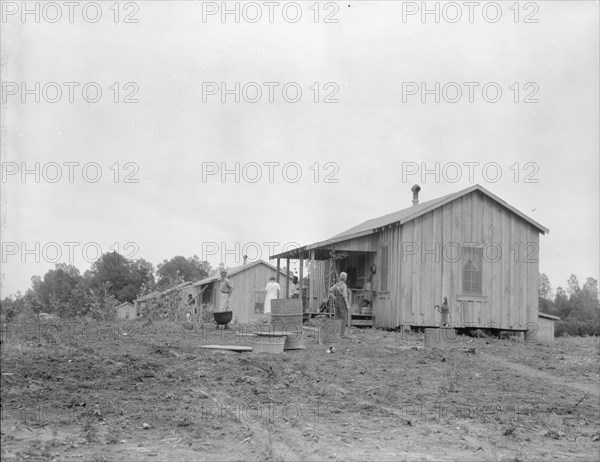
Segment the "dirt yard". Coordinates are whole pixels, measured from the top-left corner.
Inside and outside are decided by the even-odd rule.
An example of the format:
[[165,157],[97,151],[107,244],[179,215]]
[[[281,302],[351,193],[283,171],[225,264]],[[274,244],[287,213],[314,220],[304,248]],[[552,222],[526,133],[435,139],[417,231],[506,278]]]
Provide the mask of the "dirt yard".
[[217,332],[212,324],[188,330],[177,324],[155,324],[145,327],[138,322],[87,325],[81,323],[4,325],[2,340],[2,460],[154,461],[271,460],[465,460],[540,460],[597,461],[600,456],[599,376],[600,354],[598,338],[558,339],[552,346],[507,340],[461,337],[452,349],[424,348],[423,334],[410,335],[373,329],[350,329],[349,338],[337,343],[319,344],[313,334],[304,338],[305,350],[286,351],[283,355],[242,353],[199,348],[209,344],[250,345],[251,337],[239,336],[240,328]]

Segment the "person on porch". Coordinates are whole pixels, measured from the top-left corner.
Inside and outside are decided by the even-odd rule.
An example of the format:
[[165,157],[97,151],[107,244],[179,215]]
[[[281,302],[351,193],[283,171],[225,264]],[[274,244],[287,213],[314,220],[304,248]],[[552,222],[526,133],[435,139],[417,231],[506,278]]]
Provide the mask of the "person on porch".
[[339,281],[329,289],[329,296],[335,297],[337,310],[336,318],[341,320],[340,331],[340,336],[345,338],[345,331],[348,318],[348,289],[346,284],[347,278],[347,273],[341,272],[339,277]]
[[372,307],[374,297],[375,297],[377,289],[376,272],[376,267],[373,263],[370,268],[370,273],[368,278],[364,286],[362,305],[362,308],[367,308]]
[[298,276],[293,276],[292,283],[291,299],[292,298],[299,298],[299,280]]

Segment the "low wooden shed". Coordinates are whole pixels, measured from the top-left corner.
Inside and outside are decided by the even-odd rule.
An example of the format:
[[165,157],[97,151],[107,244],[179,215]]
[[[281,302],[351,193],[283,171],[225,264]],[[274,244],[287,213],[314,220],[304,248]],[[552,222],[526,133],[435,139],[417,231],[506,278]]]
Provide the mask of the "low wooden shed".
[[131,320],[137,318],[137,312],[136,308],[133,303],[128,302],[124,302],[116,307],[117,318],[120,319]]
[[538,316],[537,331],[534,336],[534,339],[540,342],[547,343],[551,343],[554,341],[555,333],[555,322],[560,320],[559,317],[540,312],[539,312]]

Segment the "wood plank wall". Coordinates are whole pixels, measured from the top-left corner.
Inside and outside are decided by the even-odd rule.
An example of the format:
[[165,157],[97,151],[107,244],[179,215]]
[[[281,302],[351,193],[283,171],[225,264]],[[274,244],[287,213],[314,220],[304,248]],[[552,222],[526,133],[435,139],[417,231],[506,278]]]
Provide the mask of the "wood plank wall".
[[[383,296],[376,313],[376,325],[390,327],[404,324],[433,326],[440,323],[441,315],[433,306],[442,304],[443,297],[448,297],[452,324],[460,326],[489,327],[508,329],[525,329],[526,322],[537,322],[537,289],[539,232],[530,224],[478,191],[474,192],[398,227],[387,228],[379,233],[379,246],[390,244],[390,288],[389,301]],[[483,249],[482,276],[482,296],[469,296],[462,293],[462,269],[464,261],[459,251],[464,243],[471,243]]]

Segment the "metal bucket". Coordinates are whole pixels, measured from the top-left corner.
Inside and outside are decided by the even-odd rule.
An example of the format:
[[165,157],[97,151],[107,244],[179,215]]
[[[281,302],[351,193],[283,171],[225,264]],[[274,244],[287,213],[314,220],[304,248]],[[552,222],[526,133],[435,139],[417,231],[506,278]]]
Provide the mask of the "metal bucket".
[[284,350],[288,350],[305,349],[304,343],[303,342],[303,338],[304,332],[296,332],[292,333],[290,331],[286,337],[286,342],[285,340]]
[[303,313],[295,314],[279,313],[271,313],[270,316],[271,320],[270,324],[271,324],[274,330],[293,333],[298,332],[302,332],[303,320]]
[[252,345],[252,353],[261,353],[282,354],[284,350],[284,345],[286,341],[286,336],[268,336],[260,339]]

